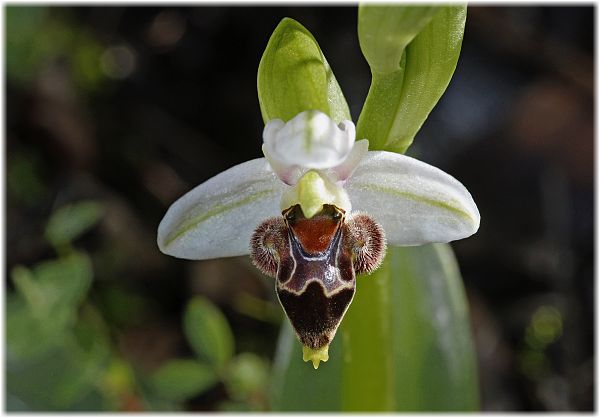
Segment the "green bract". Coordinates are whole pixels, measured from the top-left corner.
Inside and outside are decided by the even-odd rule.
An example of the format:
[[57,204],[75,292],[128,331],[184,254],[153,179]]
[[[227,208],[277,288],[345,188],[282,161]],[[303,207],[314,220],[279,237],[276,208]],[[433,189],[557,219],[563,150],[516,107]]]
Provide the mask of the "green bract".
[[[390,6],[361,6],[359,10],[359,36],[361,48],[371,67],[372,73],[372,83],[357,125],[357,138],[369,138],[370,148],[404,153],[413,141],[414,137],[445,90],[456,67],[461,47],[466,17],[466,6],[440,7],[436,9],[420,8]],[[410,16],[416,17],[415,23],[406,24]],[[422,27],[421,31],[415,37],[415,32]]]
[[265,123],[273,119],[281,119],[286,122],[305,110],[318,110],[330,116],[334,121],[339,122],[351,119],[347,103],[328,63],[315,39],[307,29],[293,19],[286,18],[281,21],[270,38],[259,65],[257,83],[259,100],[263,119]]

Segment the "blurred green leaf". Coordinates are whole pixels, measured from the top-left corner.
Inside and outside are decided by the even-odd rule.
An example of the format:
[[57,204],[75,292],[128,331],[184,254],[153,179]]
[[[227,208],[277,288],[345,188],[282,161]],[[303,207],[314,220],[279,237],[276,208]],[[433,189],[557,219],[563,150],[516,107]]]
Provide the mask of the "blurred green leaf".
[[14,364],[18,364],[30,362],[43,356],[47,353],[61,344],[63,335],[67,321],[62,318],[53,318],[53,321],[48,321],[44,322],[39,320],[39,316],[35,315],[24,300],[20,295],[8,294],[6,301],[6,362]]
[[[340,329],[344,343],[343,347],[345,359],[342,368],[342,409],[346,411],[393,411],[395,406],[394,375],[394,364],[395,358],[393,338],[401,330],[392,326],[393,306],[404,303],[404,295],[398,300],[392,300],[392,281],[398,282],[406,278],[400,278],[397,272],[392,275],[389,266],[389,260],[394,248],[388,248],[386,259],[380,268],[370,276],[362,275],[357,277],[357,287],[355,296]],[[407,382],[413,385],[417,384],[407,376]],[[415,333],[414,338],[418,339],[423,336]],[[426,387],[418,387],[418,391],[424,391]],[[358,381],[363,392],[358,392]]]
[[160,368],[152,375],[151,384],[158,396],[170,401],[183,401],[201,393],[216,383],[218,380],[217,376],[211,367],[200,363],[194,360],[171,360]]
[[47,314],[47,301],[39,283],[34,277],[32,272],[28,269],[22,266],[15,266],[11,272],[11,276],[17,290],[27,303],[34,315],[40,317]]
[[65,205],[54,212],[49,219],[45,232],[45,236],[55,247],[59,247],[63,245],[71,242],[91,228],[99,221],[103,213],[102,207],[98,202],[92,201],[81,201],[76,203]]
[[333,411],[337,410],[366,412],[387,411],[470,411],[478,408],[478,390],[474,350],[471,339],[467,305],[460,275],[451,248],[443,243],[418,247],[390,248],[383,266],[370,276],[359,276],[355,298],[330,349],[330,360],[315,371],[302,362],[300,347],[290,330],[284,329],[276,360],[277,379],[274,383],[273,405],[283,411]]
[[[97,383],[103,376],[110,354],[109,341],[106,328],[99,314],[89,306],[84,307],[81,312],[80,320],[72,326],[57,327],[54,323],[55,318],[52,314],[44,318],[32,318],[26,309],[14,310],[19,304],[19,298],[12,295],[11,307],[7,312],[7,348],[6,371],[7,394],[23,403],[12,402],[16,409],[26,404],[26,409],[36,411],[95,410],[102,407],[101,397],[97,391]],[[15,325],[24,325],[28,328],[15,328]],[[52,336],[51,344],[47,343]]]
[[258,409],[257,409],[245,402],[235,401],[226,401],[219,404],[218,408],[219,412],[231,413],[236,414],[234,413],[251,412],[262,412]]
[[[284,412],[341,412],[342,400],[341,396],[342,380],[342,336],[338,335],[333,341],[329,349],[329,360],[319,366],[318,371],[302,360],[302,348],[288,320],[283,323],[277,347],[270,393],[271,404],[272,410]],[[362,385],[362,381],[358,385]]]
[[259,101],[264,122],[277,118],[288,121],[299,113],[306,110],[319,110],[327,114],[335,121],[351,120],[347,103],[328,63],[315,39],[309,31],[299,23],[289,18],[284,18],[276,28],[270,38],[259,65],[257,83]]
[[184,317],[184,332],[191,346],[200,358],[219,368],[223,367],[233,354],[234,348],[234,341],[232,332],[228,324],[226,319],[220,310],[205,298],[198,296],[189,302]]
[[[385,150],[403,153],[411,144],[416,134],[447,87],[456,67],[461,48],[466,16],[466,6],[442,6],[412,41],[406,47],[406,41],[411,38],[427,19],[429,12],[422,9],[411,11],[411,6],[370,6],[361,5],[359,11],[359,37],[364,56],[377,67],[372,68],[372,83],[357,125],[357,138],[368,138],[371,150]],[[378,28],[397,28],[382,46],[378,49],[373,42],[384,37],[386,33],[379,33]],[[415,15],[419,18],[412,24],[406,24],[406,18]],[[402,58],[397,69],[392,68],[399,55]]]
[[61,340],[61,345],[46,353],[46,355],[29,362],[25,365],[8,361],[6,373],[7,392],[24,402],[31,411],[62,411],[72,409],[73,405],[92,392],[106,362],[109,351],[103,342],[97,342],[94,346],[84,350],[71,335],[65,334]]
[[6,65],[8,81],[25,85],[29,83],[42,72],[45,67],[51,65],[60,59],[69,64],[73,78],[80,88],[90,91],[100,91],[107,80],[101,69],[101,57],[104,50],[100,44],[77,19],[72,17],[70,8],[54,8],[35,6],[19,6],[6,7]]
[[145,310],[151,309],[152,302],[135,292],[124,288],[121,283],[105,283],[103,287],[98,290],[97,294],[106,320],[119,326],[123,326],[127,327],[140,325],[141,322],[145,320]]
[[45,303],[59,309],[63,307],[76,307],[83,301],[88,291],[92,281],[93,273],[91,262],[88,256],[83,253],[75,252],[59,259],[41,263],[34,267],[33,272],[45,296]]
[[[361,381],[372,387],[375,380],[391,381],[386,394],[388,408],[399,411],[470,411],[478,408],[478,389],[474,351],[471,336],[468,307],[460,274],[451,247],[444,243],[417,247],[390,248],[383,267],[371,276],[359,277],[357,294],[343,325],[344,343],[344,354],[353,359],[353,363],[346,363],[344,369],[344,409],[349,411],[364,410],[365,401],[369,405],[371,398],[357,388],[352,382]],[[385,363],[383,372],[366,366],[370,363]],[[386,344],[385,350],[373,350],[374,341]],[[378,303],[374,305],[373,293],[380,293]],[[387,332],[390,338],[376,339],[383,332]],[[384,315],[388,321],[380,320]],[[368,390],[374,395],[379,393]]]
[[45,54],[40,54],[39,48],[32,42],[35,38],[36,34],[45,18],[47,10],[45,7],[17,6],[7,6],[6,9],[5,23],[6,21],[6,66],[8,78],[23,82],[28,81],[34,74],[43,59]]
[[252,353],[243,353],[233,358],[228,367],[225,376],[225,383],[232,398],[239,400],[244,400],[253,394],[265,391],[269,377],[268,372],[268,363],[263,359]]
[[36,151],[27,149],[18,149],[11,152],[7,159],[7,167],[6,184],[10,201],[14,198],[28,205],[34,205],[42,199],[48,196],[49,192],[48,187],[42,174],[44,163],[43,159]]
[[184,404],[179,401],[168,400],[162,397],[158,396],[152,380],[152,376],[142,373],[140,370],[132,369],[136,384],[136,393],[138,394],[144,410],[156,412],[181,412],[184,408]]
[[112,356],[100,383],[100,388],[104,397],[112,410],[119,408],[123,399],[135,392],[135,377],[132,365],[127,361],[120,357],[116,356]]
[[56,347],[66,330],[75,323],[79,306],[84,299],[90,287],[93,275],[90,259],[83,253],[74,253],[66,257],[41,263],[31,270],[21,266],[14,267],[11,276],[19,293],[7,295],[6,325],[7,345],[7,356],[15,361],[22,361],[35,358]]
[[[108,330],[99,313],[90,305],[85,305],[80,309],[81,313],[79,320],[75,325],[73,331],[73,342],[75,346],[71,349],[70,360],[72,367],[63,371],[60,383],[55,386],[55,400],[61,405],[67,406],[72,405],[80,400],[98,386],[98,382],[102,379],[109,364],[110,348]],[[91,399],[77,406],[84,409],[85,404],[91,405]]]

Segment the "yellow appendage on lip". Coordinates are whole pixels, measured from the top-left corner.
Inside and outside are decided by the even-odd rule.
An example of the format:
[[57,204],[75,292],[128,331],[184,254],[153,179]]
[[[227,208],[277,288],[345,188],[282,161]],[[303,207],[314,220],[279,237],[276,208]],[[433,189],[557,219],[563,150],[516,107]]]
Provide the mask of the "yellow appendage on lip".
[[284,193],[281,202],[281,209],[284,210],[289,208],[294,205],[299,204],[305,217],[309,219],[322,210],[324,204],[330,204],[347,211],[351,211],[351,205],[345,190],[340,186],[332,182],[316,170],[310,170],[304,174],[294,186]]
[[318,369],[320,361],[326,362],[329,358],[328,352],[329,344],[323,347],[316,350],[310,348],[303,345],[303,359],[305,362],[312,361],[314,369]]

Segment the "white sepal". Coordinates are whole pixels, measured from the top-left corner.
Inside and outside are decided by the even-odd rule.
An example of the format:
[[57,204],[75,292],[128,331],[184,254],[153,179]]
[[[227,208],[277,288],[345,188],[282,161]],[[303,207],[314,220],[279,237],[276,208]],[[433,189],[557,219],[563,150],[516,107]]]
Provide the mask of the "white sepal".
[[366,212],[379,222],[385,231],[388,243],[392,245],[404,246],[419,245],[434,242],[447,242],[468,237],[478,231],[480,220],[480,214],[469,192],[459,181],[441,170],[418,160],[400,154],[382,151],[371,151],[361,162],[345,185],[354,209]]
[[199,260],[249,254],[249,245],[252,232],[264,220],[273,216],[280,216],[279,199],[287,188],[272,171],[266,159],[260,158],[237,165],[217,175],[198,186],[183,196],[170,207],[159,226],[157,243],[161,251],[174,257]]

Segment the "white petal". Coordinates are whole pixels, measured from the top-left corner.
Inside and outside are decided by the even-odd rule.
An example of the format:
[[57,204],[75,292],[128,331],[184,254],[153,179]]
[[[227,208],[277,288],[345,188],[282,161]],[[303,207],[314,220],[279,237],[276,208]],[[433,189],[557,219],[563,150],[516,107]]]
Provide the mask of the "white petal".
[[366,138],[362,140],[356,141],[350,153],[343,163],[326,171],[330,176],[333,179],[337,181],[346,181],[353,173],[362,159],[364,158],[368,151],[369,142]]
[[262,158],[246,162],[231,168],[206,181],[183,196],[170,207],[159,226],[157,239],[160,250],[165,253],[179,258],[194,259],[206,259],[249,254],[249,245],[252,232],[266,218],[281,215],[279,204],[280,197],[287,188],[271,170],[266,159]]
[[388,244],[401,246],[420,245],[432,242],[447,242],[467,237],[475,233],[479,227],[480,219],[479,212],[470,194],[464,186],[451,176],[437,168],[410,157],[395,153],[380,151],[375,151],[367,154],[346,184],[346,188],[354,209],[366,212],[381,224],[385,231]]
[[296,184],[303,174],[308,169],[303,169],[297,165],[287,165],[276,158],[269,152],[269,148],[264,143],[262,147],[263,154],[264,154],[272,169],[279,178],[283,182],[288,185],[292,185]]
[[278,118],[267,123],[263,132],[264,146],[269,159],[274,166],[298,166],[310,169],[324,169],[334,167],[342,163],[351,151],[354,143],[355,135],[355,127],[351,121],[343,121],[338,125],[324,113],[317,111],[306,111],[299,114],[285,124]]

